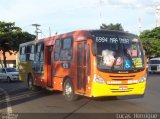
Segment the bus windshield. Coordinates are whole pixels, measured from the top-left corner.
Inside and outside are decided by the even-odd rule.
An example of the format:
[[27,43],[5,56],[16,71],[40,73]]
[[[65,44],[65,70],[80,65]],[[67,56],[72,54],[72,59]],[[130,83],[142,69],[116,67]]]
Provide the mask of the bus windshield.
[[96,56],[98,69],[112,72],[113,71],[117,71],[128,70],[132,71],[133,70],[143,69],[144,67],[144,57],[142,47],[138,39],[138,37],[131,37],[128,35],[124,36],[120,36],[108,35],[106,36],[96,36],[95,39]]

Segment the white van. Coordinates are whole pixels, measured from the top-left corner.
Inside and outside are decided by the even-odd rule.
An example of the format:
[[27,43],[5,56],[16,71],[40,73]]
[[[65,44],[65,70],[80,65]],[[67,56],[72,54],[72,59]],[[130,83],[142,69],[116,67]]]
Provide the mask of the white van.
[[151,73],[160,73],[160,57],[156,57],[158,58],[152,58],[149,60],[148,67],[148,72]]

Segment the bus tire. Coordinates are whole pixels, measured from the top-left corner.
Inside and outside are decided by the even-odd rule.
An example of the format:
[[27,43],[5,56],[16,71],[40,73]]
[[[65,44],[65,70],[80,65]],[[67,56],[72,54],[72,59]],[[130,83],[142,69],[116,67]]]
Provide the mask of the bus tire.
[[66,79],[63,86],[63,92],[64,96],[67,101],[73,101],[77,100],[78,96],[74,93],[74,88],[72,83],[70,79]]
[[33,84],[33,79],[31,75],[31,73],[28,77],[28,82],[27,80],[28,85],[28,89],[34,91],[35,91],[39,88]]

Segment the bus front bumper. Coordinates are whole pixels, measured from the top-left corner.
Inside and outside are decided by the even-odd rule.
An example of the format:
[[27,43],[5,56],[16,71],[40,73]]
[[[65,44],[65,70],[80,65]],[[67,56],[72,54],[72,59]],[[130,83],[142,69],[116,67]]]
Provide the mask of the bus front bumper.
[[143,81],[145,82],[135,84],[125,85],[113,85],[101,84],[93,82],[92,86],[91,97],[95,97],[108,96],[122,96],[137,95],[143,95],[145,91],[146,81]]

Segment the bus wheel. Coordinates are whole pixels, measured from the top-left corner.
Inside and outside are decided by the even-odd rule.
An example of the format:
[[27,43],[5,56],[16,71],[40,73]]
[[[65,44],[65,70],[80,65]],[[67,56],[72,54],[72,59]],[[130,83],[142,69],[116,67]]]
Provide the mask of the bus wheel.
[[77,99],[78,97],[74,92],[73,84],[72,83],[70,79],[67,79],[64,83],[63,92],[64,96],[67,101],[73,101]]
[[28,86],[29,90],[33,90],[33,91],[37,90],[37,86],[34,86],[32,76],[30,74],[28,77]]

